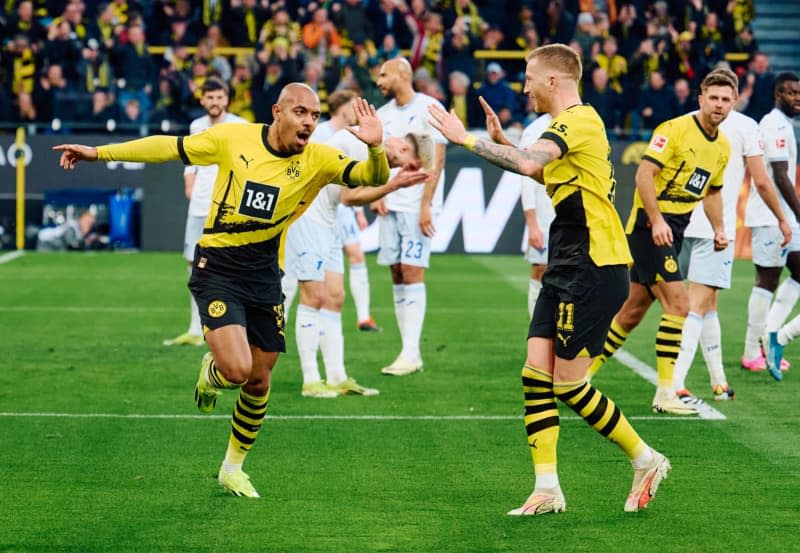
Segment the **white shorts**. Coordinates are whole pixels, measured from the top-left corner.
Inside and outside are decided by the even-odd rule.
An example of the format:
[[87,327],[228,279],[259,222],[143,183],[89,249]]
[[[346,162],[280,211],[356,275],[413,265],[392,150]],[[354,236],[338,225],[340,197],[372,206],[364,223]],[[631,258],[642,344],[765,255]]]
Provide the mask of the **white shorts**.
[[285,272],[300,281],[324,281],[324,271],[343,273],[344,269],[342,252],[340,243],[336,239],[334,229],[320,224],[307,217],[302,217],[288,227],[284,255],[284,262]]
[[684,239],[679,257],[679,265],[681,274],[686,276],[689,281],[720,289],[729,289],[731,285],[731,279],[734,251],[734,244],[732,240],[726,249],[721,251],[714,251],[714,239],[694,238],[688,237]]
[[386,216],[379,217],[379,250],[377,261],[378,265],[393,265],[399,263],[412,266],[428,268],[431,252],[431,239],[423,234],[419,226],[419,213],[390,211]]
[[549,240],[549,233],[544,233],[544,246],[541,251],[530,246],[528,246],[525,256],[527,263],[539,265],[546,265],[548,262],[548,256],[549,252],[548,248]]
[[195,247],[202,235],[206,217],[200,216],[187,215],[185,231],[183,254],[184,257],[187,261],[192,262],[194,258]]
[[343,246],[348,246],[360,242],[360,230],[358,226],[354,211],[352,207],[339,204],[337,211],[336,231],[340,241]]
[[755,265],[762,267],[784,267],[789,253],[793,252],[800,251],[800,228],[796,225],[792,225],[792,238],[790,242],[787,246],[781,247],[783,236],[777,226],[764,226],[752,228],[752,260]]

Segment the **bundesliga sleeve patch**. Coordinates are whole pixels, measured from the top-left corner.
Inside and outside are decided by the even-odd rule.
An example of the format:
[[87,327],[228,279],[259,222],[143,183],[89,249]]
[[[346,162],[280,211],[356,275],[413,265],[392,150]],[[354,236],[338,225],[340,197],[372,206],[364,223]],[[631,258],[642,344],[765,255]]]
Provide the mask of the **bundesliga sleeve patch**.
[[652,139],[649,148],[657,152],[662,153],[668,142],[668,138],[662,135],[654,135]]

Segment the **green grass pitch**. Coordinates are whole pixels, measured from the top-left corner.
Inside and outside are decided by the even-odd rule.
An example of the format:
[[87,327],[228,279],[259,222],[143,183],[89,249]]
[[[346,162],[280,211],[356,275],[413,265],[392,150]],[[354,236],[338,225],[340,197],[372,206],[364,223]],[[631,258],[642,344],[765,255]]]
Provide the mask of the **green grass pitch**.
[[[519,256],[436,256],[427,277],[428,310],[423,337],[425,372],[401,378],[382,377],[380,371],[399,351],[388,273],[369,256],[374,315],[385,331],[377,335],[356,332],[351,302],[344,311],[346,360],[349,373],[382,393],[374,398],[305,399],[300,396],[301,376],[291,327],[287,331],[289,351],[276,365],[269,417],[245,466],[263,499],[249,500],[226,495],[214,478],[226,446],[234,393],[225,393],[213,416],[202,416],[194,409],[192,391],[204,347],[165,348],[160,342],[183,331],[188,323],[186,268],[178,254],[28,254],[0,266],[0,552],[414,552],[797,551],[800,531],[799,345],[789,345],[786,356],[796,364],[782,383],[738,369],[753,271],[749,262],[736,261],[733,289],[720,295],[725,367],[738,399],[732,402],[712,402],[700,354],[689,376],[690,387],[727,418],[719,420],[657,416],[650,412],[653,386],[613,359],[593,382],[619,404],[645,439],[670,457],[674,468],[648,511],[626,515],[622,509],[632,473],[625,457],[561,404],[560,475],[568,506],[566,514],[519,518],[504,515],[527,497],[534,479],[523,426],[519,373],[525,356],[527,266]],[[654,335],[660,309],[656,307],[624,347],[645,363],[655,366]]]

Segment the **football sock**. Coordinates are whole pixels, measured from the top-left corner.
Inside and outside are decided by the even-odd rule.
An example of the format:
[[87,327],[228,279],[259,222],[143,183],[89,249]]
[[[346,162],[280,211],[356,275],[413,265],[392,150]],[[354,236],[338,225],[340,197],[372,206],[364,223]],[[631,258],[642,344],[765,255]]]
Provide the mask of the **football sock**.
[[680,350],[674,366],[673,385],[676,390],[678,390],[686,388],[685,379],[694,359],[703,326],[703,317],[696,313],[690,312],[687,316],[683,326],[681,337]]
[[417,361],[421,359],[420,348],[420,339],[426,311],[426,288],[424,282],[405,285],[405,306],[403,340],[403,347],[401,355],[410,361]]
[[405,284],[394,284],[392,288],[393,296],[394,310],[401,339],[404,343],[404,328],[406,313]]
[[344,343],[342,329],[342,322],[341,313],[325,309],[320,309],[318,318],[320,327],[319,337],[319,344],[322,354],[326,376],[326,381],[328,384],[335,385],[345,381],[347,378],[344,365]]
[[800,336],[800,315],[795,317],[791,320],[778,331],[778,343],[782,345],[787,345],[798,336]]
[[284,324],[289,318],[289,313],[292,307],[293,301],[298,289],[298,282],[296,278],[285,273],[281,280],[281,284],[284,296],[285,296],[284,303]]
[[776,291],[774,299],[767,316],[767,323],[766,332],[768,333],[777,331],[784,323],[800,296],[800,283],[789,277],[782,282]]
[[245,457],[255,441],[261,427],[268,406],[269,394],[269,389],[264,396],[255,396],[240,390],[239,397],[234,407],[231,424],[231,432],[223,466],[223,470],[235,470],[241,467]]
[[748,302],[748,317],[743,356],[747,359],[755,359],[761,356],[761,351],[760,340],[765,333],[767,317],[772,299],[773,295],[771,291],[758,287],[753,287]]
[[647,446],[630,424],[625,416],[612,400],[597,390],[584,380],[572,382],[560,382],[553,385],[555,395],[578,414],[593,428],[603,436],[620,447],[631,460],[639,460]]
[[350,265],[349,272],[349,288],[355,304],[357,315],[357,321],[360,322],[370,319],[370,287],[366,263],[365,262]]
[[623,344],[628,336],[629,331],[624,330],[614,317],[611,323],[604,346],[603,352],[594,359],[587,372],[587,376],[591,377],[596,374],[608,358],[612,356]]
[[716,311],[705,313],[700,338],[701,350],[709,373],[710,381],[712,388],[716,385],[725,385],[727,381],[724,370],[723,365],[721,343],[721,325]]
[[670,314],[663,314],[661,318],[656,337],[656,360],[658,376],[658,388],[672,390],[673,385],[674,367],[681,345],[681,333],[685,318],[682,316]]
[[322,380],[320,374],[317,362],[317,352],[319,348],[320,340],[319,310],[313,308],[304,304],[300,304],[297,309],[295,325],[295,332],[299,358],[303,375],[303,381],[305,385]]
[[222,374],[217,367],[214,359],[212,359],[206,369],[204,377],[205,377],[206,381],[214,387],[220,389],[231,389],[240,387],[244,383],[234,383],[227,380]]
[[540,292],[542,285],[541,281],[533,279],[529,279],[528,296],[528,306],[529,318],[532,318],[534,308]]
[[524,396],[524,421],[536,477],[536,483],[535,488],[544,489],[552,488],[558,485],[557,468],[557,443],[559,435],[560,424],[557,406],[553,389],[553,375],[525,363],[521,373]]

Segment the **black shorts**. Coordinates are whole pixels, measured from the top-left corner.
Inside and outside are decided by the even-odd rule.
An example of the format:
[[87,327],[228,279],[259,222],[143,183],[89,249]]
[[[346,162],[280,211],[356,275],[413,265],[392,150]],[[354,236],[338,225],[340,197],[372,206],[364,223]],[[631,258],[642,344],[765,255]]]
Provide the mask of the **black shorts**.
[[196,256],[188,286],[197,304],[204,329],[214,330],[229,325],[240,325],[246,327],[248,343],[266,352],[286,352],[285,339],[283,304],[261,299],[274,297],[276,283],[267,278],[250,275],[225,274],[206,270],[198,267]]
[[683,277],[679,268],[678,259],[682,244],[682,236],[678,235],[673,231],[673,245],[662,247],[656,246],[652,238],[652,231],[648,228],[635,228],[628,236],[628,243],[634,262],[630,270],[630,281],[648,286],[660,281],[682,281]]
[[628,296],[629,288],[628,268],[624,264],[600,267],[588,262],[582,265],[564,265],[549,267],[542,279],[542,288],[535,307],[527,338],[538,337],[553,339],[555,343],[555,355],[564,359],[573,359],[577,357],[595,357],[602,352],[611,322]]

